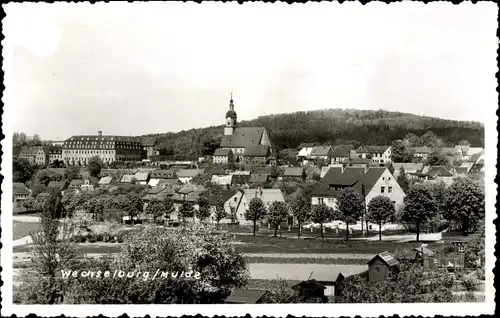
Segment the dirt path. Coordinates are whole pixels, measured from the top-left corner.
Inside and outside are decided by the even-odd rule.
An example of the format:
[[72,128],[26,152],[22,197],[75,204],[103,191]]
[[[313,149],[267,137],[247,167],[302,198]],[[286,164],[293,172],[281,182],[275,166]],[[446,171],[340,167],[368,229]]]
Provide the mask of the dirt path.
[[368,260],[374,257],[374,254],[365,254],[343,253],[242,253],[242,257],[258,257],[281,258],[307,258],[330,259],[364,259]]

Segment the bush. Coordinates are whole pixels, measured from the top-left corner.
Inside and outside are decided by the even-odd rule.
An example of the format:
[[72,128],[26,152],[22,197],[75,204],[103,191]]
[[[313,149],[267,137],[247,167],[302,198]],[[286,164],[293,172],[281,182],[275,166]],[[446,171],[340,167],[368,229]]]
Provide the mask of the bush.
[[477,268],[476,275],[477,273],[477,278],[480,280],[485,280],[485,273],[484,269],[480,268],[478,270]]
[[477,289],[477,281],[476,279],[472,277],[464,276],[462,279],[462,285],[466,290],[467,291],[476,291]]

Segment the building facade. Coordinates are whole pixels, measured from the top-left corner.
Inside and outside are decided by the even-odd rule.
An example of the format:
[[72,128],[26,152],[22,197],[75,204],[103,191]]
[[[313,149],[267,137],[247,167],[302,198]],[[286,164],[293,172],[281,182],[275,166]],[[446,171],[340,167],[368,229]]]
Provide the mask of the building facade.
[[23,147],[19,154],[19,158],[25,159],[26,160],[31,164],[42,165],[42,166],[47,164],[49,160],[49,149],[48,147],[44,147],[38,146],[40,147]]
[[62,148],[62,147],[51,147],[49,150],[49,155],[48,160],[49,164],[55,163],[53,162],[57,160],[63,163]]
[[115,161],[140,161],[143,157],[143,148],[140,139],[135,137],[113,136],[103,136],[100,130],[97,135],[73,136],[65,141],[62,150],[62,156],[65,164],[70,165],[87,165],[90,158],[97,156],[105,163],[109,164]]

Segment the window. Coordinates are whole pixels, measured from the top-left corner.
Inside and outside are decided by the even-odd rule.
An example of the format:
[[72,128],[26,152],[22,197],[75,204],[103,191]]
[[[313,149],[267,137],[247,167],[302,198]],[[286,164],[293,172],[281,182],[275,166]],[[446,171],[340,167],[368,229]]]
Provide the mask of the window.
[[381,187],[381,193],[384,193],[385,191],[385,187]]
[[237,202],[237,197],[235,197],[234,200],[234,202]]
[[388,193],[391,193],[392,191],[392,187],[388,187]]
[[324,204],[324,199],[322,198],[318,198],[318,203],[320,204]]

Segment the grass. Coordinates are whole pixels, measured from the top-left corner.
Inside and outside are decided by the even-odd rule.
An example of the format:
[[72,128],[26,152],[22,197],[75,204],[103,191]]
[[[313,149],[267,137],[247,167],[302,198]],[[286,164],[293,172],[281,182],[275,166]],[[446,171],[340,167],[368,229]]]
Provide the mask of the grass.
[[37,231],[39,227],[39,223],[35,223],[23,222],[13,221],[13,240],[16,240],[24,237],[30,234],[30,232],[34,232]]
[[[271,280],[257,279],[249,279],[246,288],[249,289],[267,290],[271,289],[276,286],[276,281]],[[299,283],[301,281],[293,280],[286,280],[286,282],[292,285],[292,286]]]
[[247,263],[258,263],[281,264],[328,264],[345,265],[350,264],[365,265],[368,261],[364,259],[351,259],[329,258],[319,258],[299,257],[287,258],[265,257],[244,257]]

